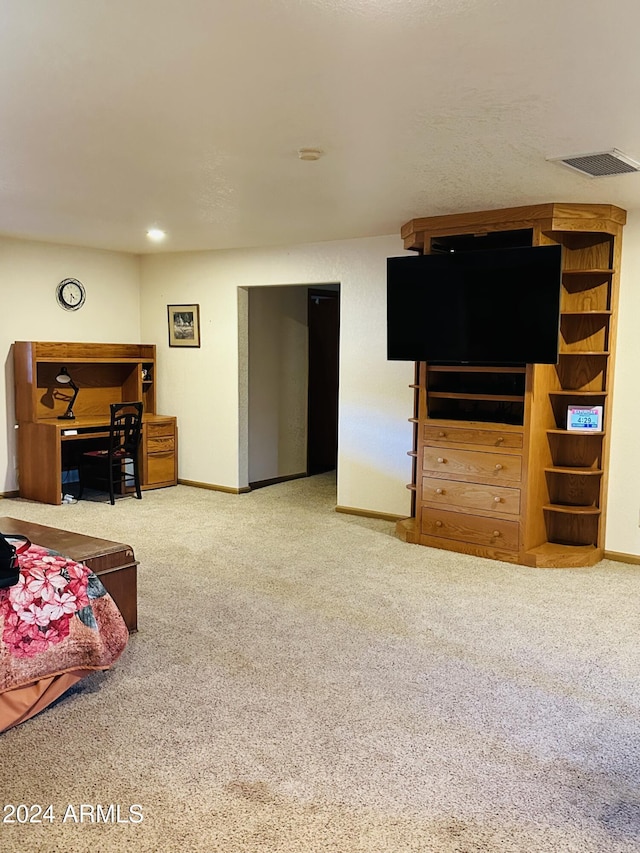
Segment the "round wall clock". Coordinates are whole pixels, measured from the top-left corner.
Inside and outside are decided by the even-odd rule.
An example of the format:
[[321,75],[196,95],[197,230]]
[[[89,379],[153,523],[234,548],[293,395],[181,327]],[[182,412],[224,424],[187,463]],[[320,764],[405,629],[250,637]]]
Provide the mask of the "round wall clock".
[[84,304],[86,296],[84,285],[76,279],[72,278],[63,279],[57,286],[56,297],[59,305],[66,310],[76,311]]

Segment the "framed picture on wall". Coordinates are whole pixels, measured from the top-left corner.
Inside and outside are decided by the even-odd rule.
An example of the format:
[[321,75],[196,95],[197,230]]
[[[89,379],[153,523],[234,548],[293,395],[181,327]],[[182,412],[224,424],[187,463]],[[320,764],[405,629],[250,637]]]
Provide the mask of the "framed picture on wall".
[[190,305],[168,305],[168,330],[170,347],[200,347],[200,328],[199,307],[198,303]]

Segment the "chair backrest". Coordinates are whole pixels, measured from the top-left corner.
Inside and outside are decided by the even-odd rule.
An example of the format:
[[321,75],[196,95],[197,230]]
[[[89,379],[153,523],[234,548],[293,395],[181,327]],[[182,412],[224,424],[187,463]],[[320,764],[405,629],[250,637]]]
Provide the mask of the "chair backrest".
[[133,456],[137,454],[141,438],[143,403],[139,402],[124,402],[110,404],[110,443],[109,450],[110,454]]

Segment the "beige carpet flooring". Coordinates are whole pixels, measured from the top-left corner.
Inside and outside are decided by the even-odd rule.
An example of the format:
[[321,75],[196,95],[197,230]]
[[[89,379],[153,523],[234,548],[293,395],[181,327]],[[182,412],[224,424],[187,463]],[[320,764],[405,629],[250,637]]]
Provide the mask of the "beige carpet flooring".
[[[3,804],[53,805],[53,823],[0,826],[0,851],[213,851],[223,853],[492,853],[617,853],[640,850],[640,568],[606,561],[591,569],[549,571],[528,569],[405,544],[395,537],[392,523],[335,513],[335,480],[325,474],[236,496],[179,486],[117,501],[116,506],[89,501],[55,507],[4,499],[1,513],[132,544],[139,561],[139,631],[111,672],[92,676],[38,717],[0,737],[0,788]],[[118,805],[124,821],[133,803],[141,806],[142,823],[62,822],[70,804],[78,815],[80,805]]]

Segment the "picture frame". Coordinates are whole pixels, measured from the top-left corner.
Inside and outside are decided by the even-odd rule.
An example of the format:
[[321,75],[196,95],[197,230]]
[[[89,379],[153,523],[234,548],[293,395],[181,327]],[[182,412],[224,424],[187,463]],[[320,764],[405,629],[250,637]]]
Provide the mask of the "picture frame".
[[569,406],[567,414],[567,430],[581,432],[602,432],[603,406],[586,407],[582,406]]
[[198,304],[183,304],[181,305],[168,305],[168,331],[170,347],[200,347],[200,313]]

